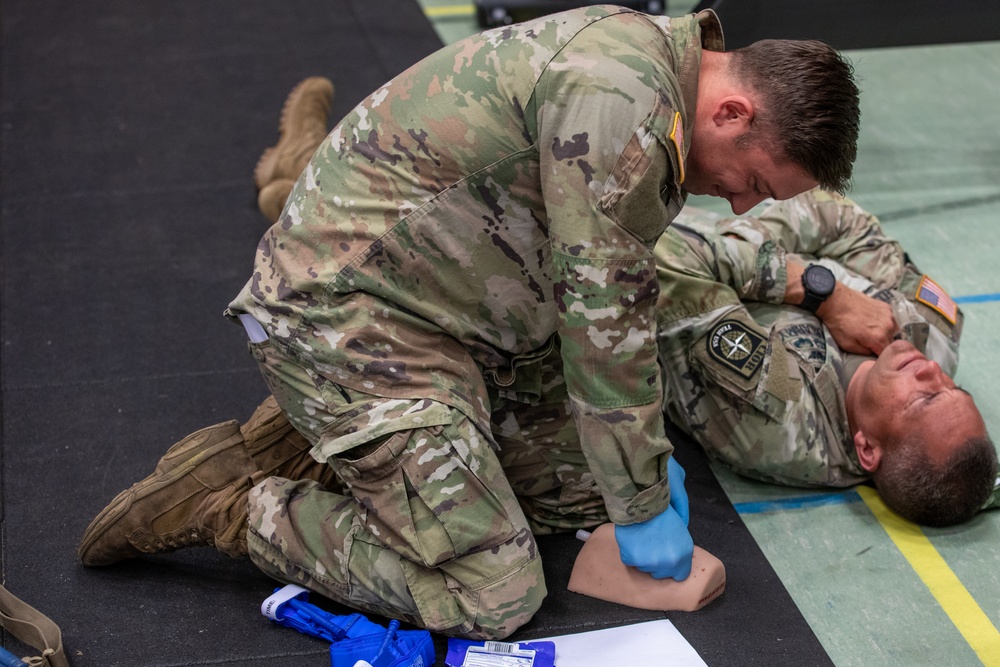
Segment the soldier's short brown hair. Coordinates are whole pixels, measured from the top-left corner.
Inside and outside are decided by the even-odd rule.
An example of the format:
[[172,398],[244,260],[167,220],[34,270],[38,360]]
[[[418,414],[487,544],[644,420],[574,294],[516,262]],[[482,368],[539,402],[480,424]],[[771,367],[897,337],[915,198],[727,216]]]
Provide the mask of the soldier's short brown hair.
[[996,481],[998,463],[995,447],[989,437],[972,438],[963,443],[950,454],[943,464],[934,466],[929,459],[925,444],[920,436],[910,436],[899,446],[888,448],[873,476],[876,486],[886,505],[904,518],[918,524],[935,527],[944,527],[961,523],[971,519],[991,495]]
[[800,166],[826,190],[844,193],[849,188],[860,126],[859,90],[854,81],[852,65],[833,48],[820,41],[762,40],[731,52],[730,73],[757,93],[757,105],[750,133],[765,142],[769,149]]

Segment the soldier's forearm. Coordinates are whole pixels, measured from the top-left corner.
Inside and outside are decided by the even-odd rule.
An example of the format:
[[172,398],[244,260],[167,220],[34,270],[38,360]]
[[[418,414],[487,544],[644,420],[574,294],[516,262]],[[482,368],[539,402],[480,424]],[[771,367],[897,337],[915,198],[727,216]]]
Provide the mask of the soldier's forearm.
[[[829,330],[842,350],[860,354],[879,354],[891,341],[898,328],[890,307],[886,304],[857,291],[838,281],[833,292],[816,310],[816,315]],[[806,293],[801,278],[806,267],[794,260],[787,262],[786,267],[788,282],[783,303],[798,305],[803,302]]]
[[[797,261],[789,259],[786,263],[786,277],[787,283],[783,303],[793,305],[800,305],[806,296],[802,282],[802,278],[805,268],[802,264]],[[838,282],[838,288],[842,287]]]

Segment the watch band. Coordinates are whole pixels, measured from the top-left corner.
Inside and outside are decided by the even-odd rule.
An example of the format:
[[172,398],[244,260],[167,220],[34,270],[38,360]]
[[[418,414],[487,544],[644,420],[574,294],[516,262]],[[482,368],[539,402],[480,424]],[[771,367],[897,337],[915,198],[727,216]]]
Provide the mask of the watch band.
[[824,296],[807,292],[800,305],[801,308],[814,314],[826,299],[828,295]]

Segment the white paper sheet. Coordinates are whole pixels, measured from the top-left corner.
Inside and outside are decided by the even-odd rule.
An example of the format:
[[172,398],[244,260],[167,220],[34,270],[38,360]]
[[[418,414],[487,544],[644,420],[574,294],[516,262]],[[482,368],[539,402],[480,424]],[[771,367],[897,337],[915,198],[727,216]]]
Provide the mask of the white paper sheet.
[[664,619],[614,628],[545,638],[531,641],[552,641],[555,645],[555,667],[603,667],[616,665],[635,667],[708,667],[698,654],[669,621]]

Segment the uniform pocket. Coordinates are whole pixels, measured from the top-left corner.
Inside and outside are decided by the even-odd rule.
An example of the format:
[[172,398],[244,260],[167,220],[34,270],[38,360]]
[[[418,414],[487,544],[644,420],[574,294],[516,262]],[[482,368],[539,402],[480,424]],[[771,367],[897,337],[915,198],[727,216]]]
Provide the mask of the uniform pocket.
[[679,210],[684,201],[679,196],[683,175],[682,138],[678,144],[669,138],[678,127],[682,128],[681,117],[662,95],[658,95],[652,111],[625,146],[614,167],[609,182],[618,186],[601,197],[600,205],[611,217],[645,244],[650,245],[656,241]]
[[515,532],[508,513],[511,502],[517,505],[488,442],[465,416],[440,404],[433,404],[457,420],[414,429],[407,418],[399,422],[399,430],[387,430],[384,424],[375,438],[328,459],[348,484],[359,506],[362,520],[379,540],[408,559],[434,567],[462,555],[487,549],[510,540]]

